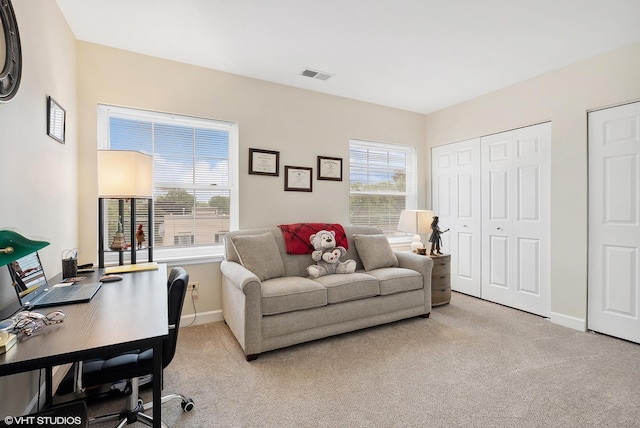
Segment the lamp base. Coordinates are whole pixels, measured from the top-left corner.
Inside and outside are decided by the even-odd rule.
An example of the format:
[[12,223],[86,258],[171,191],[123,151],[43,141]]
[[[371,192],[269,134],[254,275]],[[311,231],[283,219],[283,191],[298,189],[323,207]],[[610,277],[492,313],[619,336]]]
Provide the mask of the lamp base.
[[411,244],[411,248],[412,252],[417,253],[418,253],[418,249],[422,249],[425,248],[423,242],[422,244],[420,235],[416,234],[413,239],[412,243]]

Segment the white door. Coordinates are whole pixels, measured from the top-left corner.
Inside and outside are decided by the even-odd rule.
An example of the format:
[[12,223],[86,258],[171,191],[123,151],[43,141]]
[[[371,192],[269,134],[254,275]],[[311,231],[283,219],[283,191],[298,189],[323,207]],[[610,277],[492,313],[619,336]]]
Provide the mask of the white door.
[[544,123],[481,138],[482,184],[482,298],[536,314],[548,317],[550,313],[550,168],[551,123]]
[[434,214],[439,216],[439,225],[442,230],[451,229],[442,235],[443,245],[443,252],[451,254],[451,286],[453,290],[481,298],[481,252],[480,237],[481,219],[480,196],[481,191],[480,180],[480,138],[460,142],[432,148],[432,197]]
[[588,329],[640,343],[640,291],[638,270],[640,265],[640,219],[639,213],[640,189],[639,166],[640,150],[640,102],[589,113],[589,236],[588,291]]

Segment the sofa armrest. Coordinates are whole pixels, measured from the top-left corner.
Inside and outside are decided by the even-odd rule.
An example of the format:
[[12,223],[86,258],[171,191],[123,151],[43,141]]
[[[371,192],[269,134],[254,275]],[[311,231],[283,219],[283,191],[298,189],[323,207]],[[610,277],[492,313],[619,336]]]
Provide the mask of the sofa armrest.
[[248,290],[245,289],[253,282],[257,283],[259,289],[261,282],[257,276],[243,266],[235,262],[223,260],[220,265],[221,272],[230,283],[246,294]]
[[261,353],[262,310],[261,291],[261,283],[258,277],[240,264],[232,261],[223,260],[220,265],[222,276],[222,305],[223,317],[244,350],[247,356]]
[[395,254],[401,268],[405,268],[414,270],[422,274],[424,283],[425,301],[425,307],[428,314],[431,309],[431,296],[432,292],[431,287],[432,271],[434,263],[432,259],[429,257],[408,252],[402,252],[396,251]]
[[426,278],[431,278],[432,271],[433,267],[433,260],[429,257],[408,252],[401,252],[398,251],[394,252],[399,263],[399,267],[411,269],[416,271],[422,274]]

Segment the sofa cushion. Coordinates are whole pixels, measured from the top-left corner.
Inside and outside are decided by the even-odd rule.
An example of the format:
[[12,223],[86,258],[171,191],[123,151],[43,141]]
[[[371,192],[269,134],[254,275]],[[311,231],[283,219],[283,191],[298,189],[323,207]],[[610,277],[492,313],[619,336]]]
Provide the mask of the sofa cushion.
[[267,280],[263,282],[261,287],[262,299],[262,309],[263,315],[272,315],[299,310],[325,306],[327,305],[327,291],[325,287],[317,282],[310,279],[299,277],[282,277]]
[[380,294],[380,287],[377,279],[365,273],[355,273],[351,274],[335,274],[322,276],[313,279],[321,284],[327,289],[327,302],[331,304],[360,299],[375,296]]
[[367,274],[375,278],[379,281],[380,291],[380,295],[388,295],[413,290],[421,289],[424,285],[423,277],[420,273],[414,270],[405,268],[381,268],[366,272]]
[[398,266],[398,261],[385,235],[380,234],[376,235],[368,235],[358,234],[354,236],[354,242],[360,258],[366,271],[369,271],[380,268]]
[[274,278],[282,277],[284,274],[284,266],[276,241],[271,233],[264,233],[266,234],[254,235],[235,236],[231,238],[232,244],[235,248],[242,265],[256,275],[262,281]]

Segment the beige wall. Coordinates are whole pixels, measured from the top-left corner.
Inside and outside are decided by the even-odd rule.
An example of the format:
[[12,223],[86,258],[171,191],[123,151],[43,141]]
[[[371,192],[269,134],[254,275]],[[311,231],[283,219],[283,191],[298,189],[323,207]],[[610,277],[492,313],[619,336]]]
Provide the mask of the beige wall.
[[[419,208],[430,206],[430,152],[424,148],[429,147],[549,120],[553,121],[552,198],[552,309],[555,317],[569,325],[586,319],[587,173],[586,110],[640,98],[640,44],[636,44],[426,116],[293,88],[75,41],[55,3],[47,0],[13,1],[22,41],[24,69],[20,91],[12,102],[0,105],[0,156],[8,185],[0,187],[3,208],[0,212],[0,226],[52,242],[41,254],[49,276],[59,272],[62,249],[80,247],[80,262],[96,261],[97,211],[95,172],[96,164],[96,106],[97,102],[234,121],[240,125],[240,227],[244,228],[300,221],[348,222],[348,139],[354,138],[409,145],[418,147],[420,193]],[[342,157],[345,161],[345,182],[315,182],[313,193],[283,192],[283,178],[247,175],[248,147],[281,151],[281,172],[284,165],[316,167],[316,155]],[[218,263],[187,264],[191,279],[200,283],[199,298],[194,300],[198,313],[209,314],[220,309],[220,272]],[[30,375],[0,379],[0,416],[21,413],[35,392],[29,385],[38,379]],[[52,95],[67,111],[66,144],[62,145],[46,135],[46,95]],[[0,303],[14,299],[6,270],[0,269]],[[185,304],[184,314],[194,313],[190,297]]]
[[[51,276],[61,271],[60,256],[62,250],[76,247],[78,235],[77,174],[77,121],[75,61],[75,40],[55,2],[47,0],[12,1],[21,38],[23,69],[21,84],[17,94],[10,102],[0,104],[0,154],[3,182],[0,188],[0,229],[11,229],[32,238],[47,240],[52,243],[40,252],[45,270]],[[0,417],[21,415],[37,390],[37,373],[0,378]],[[46,134],[46,95],[53,96],[67,111],[66,144],[60,144]],[[0,308],[16,300],[6,268],[0,266]]]
[[[78,42],[79,142],[79,245],[82,253],[95,254],[97,248],[96,175],[96,105],[102,103],[231,121],[239,124],[239,228],[266,226],[292,222],[313,221],[349,223],[348,147],[350,138],[354,138],[407,145],[416,147],[419,160],[419,183],[425,183],[424,119],[423,115],[275,84],[212,70],[155,58],[84,42]],[[314,180],[312,193],[284,191],[283,165],[314,167],[314,177],[318,155],[344,158],[344,180],[340,182]],[[210,268],[205,266],[188,265],[190,275],[200,277],[200,299],[195,303],[199,313],[220,310],[220,276],[216,266],[210,278],[202,274]],[[280,177],[248,175],[248,148],[275,150],[280,152]],[[419,207],[425,207],[424,191],[420,194]],[[186,303],[185,314],[193,310]]]
[[[512,86],[426,116],[425,127],[427,148],[508,130],[545,121],[552,121],[551,210],[551,302],[552,320],[576,328],[586,321],[587,297],[587,111],[612,105],[640,99],[640,42]],[[430,201],[430,184],[426,190]]]

